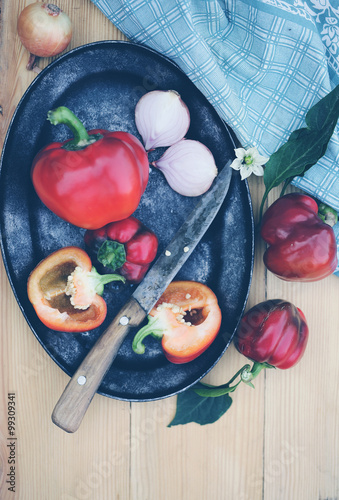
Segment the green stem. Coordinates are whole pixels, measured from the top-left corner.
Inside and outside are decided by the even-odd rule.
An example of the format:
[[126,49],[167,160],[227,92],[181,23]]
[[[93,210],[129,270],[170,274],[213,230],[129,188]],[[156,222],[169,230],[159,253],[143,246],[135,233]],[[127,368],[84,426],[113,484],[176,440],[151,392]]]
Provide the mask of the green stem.
[[[243,382],[252,387],[254,387],[251,381],[258,376],[261,371],[266,368],[275,368],[267,363],[262,363],[254,362],[252,367],[248,364],[244,365],[230,380],[228,383],[219,386],[215,386],[204,384],[200,382],[193,387],[193,389],[199,396],[204,397],[218,397],[235,391],[239,384]],[[240,379],[235,385],[231,386],[231,385],[236,379],[240,374]]]
[[331,207],[323,203],[320,203],[318,209],[318,215],[323,221],[324,222],[332,227],[338,222],[338,215],[336,211]]
[[241,380],[245,383],[253,388],[254,388],[254,386],[252,382],[252,380],[258,376],[261,371],[265,368],[271,367],[273,366],[266,364],[268,363],[262,363],[254,362],[251,370],[250,371],[245,369],[241,374]]
[[241,380],[240,380],[233,386],[228,386],[228,384],[227,384],[220,386],[209,386],[200,382],[193,387],[195,393],[202,397],[217,397],[225,395],[234,392],[237,387],[241,382]]
[[230,380],[227,384],[228,385],[229,385],[235,381],[238,376],[242,374],[243,371],[250,368],[250,366],[251,365],[247,364],[245,365],[239,370],[238,371]]
[[269,192],[266,188],[266,190],[263,196],[260,207],[259,214],[259,220],[258,224],[260,225],[262,218],[263,214],[263,210],[265,202],[267,198]]
[[126,261],[126,253],[124,244],[118,242],[113,240],[105,240],[100,247],[97,254],[97,259],[103,266],[113,270],[114,271],[122,267]]
[[280,197],[282,197],[285,193],[286,190],[290,183],[292,179],[293,178],[288,178],[290,179],[285,180],[284,184],[280,193]]
[[96,267],[92,267],[92,270],[88,274],[89,279],[91,283],[92,288],[94,289],[97,294],[102,295],[102,294],[104,290],[104,285],[109,283],[113,281],[122,281],[124,284],[126,280],[124,277],[118,274],[108,274],[100,275],[95,268]]
[[239,375],[241,376],[244,371],[248,371],[250,369],[250,365],[246,364],[239,370],[237,372],[227,383],[219,386],[214,386],[202,383],[201,382],[194,386],[194,391],[199,395],[203,397],[216,397],[224,395],[235,391],[236,387],[242,382],[242,378],[233,386],[230,385],[237,379]]
[[82,123],[74,114],[71,110],[64,106],[61,106],[53,110],[48,111],[47,118],[52,125],[64,124],[70,128],[74,137],[73,139],[67,142],[63,146],[63,148],[69,150],[76,150],[83,149],[89,145],[104,137],[100,134],[89,135],[86,129]]
[[145,350],[145,344],[144,346],[143,341],[149,334],[156,338],[162,338],[164,331],[164,327],[162,323],[159,318],[148,315],[148,323],[137,332],[133,340],[132,347],[133,351],[139,354],[144,354]]

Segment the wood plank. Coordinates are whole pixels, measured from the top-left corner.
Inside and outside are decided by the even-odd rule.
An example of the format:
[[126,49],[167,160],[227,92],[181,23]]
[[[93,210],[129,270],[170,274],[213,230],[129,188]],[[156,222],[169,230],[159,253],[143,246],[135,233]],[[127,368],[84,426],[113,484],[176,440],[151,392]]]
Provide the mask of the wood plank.
[[[155,500],[159,498],[165,500],[193,498],[197,500],[212,498],[216,500],[232,499],[251,500],[258,500],[262,498],[263,459],[265,375],[256,378],[254,391],[243,383],[232,396],[233,403],[229,411],[217,422],[211,425],[201,426],[194,423],[169,428],[165,428],[175,415],[176,397],[157,403],[132,404],[131,436],[140,436],[140,426],[148,424],[150,428],[145,439],[139,439],[136,453],[132,454],[131,469],[134,480],[131,486],[132,500],[142,499]],[[217,365],[204,379],[206,383],[217,385],[225,383],[248,361],[231,345]],[[247,308],[251,307],[265,298],[265,273],[261,260],[261,251],[256,252],[253,279]],[[251,195],[254,201],[260,200],[263,193],[263,185],[259,179],[251,179]],[[256,243],[257,251],[264,245],[258,237]],[[256,220],[259,204],[255,202]],[[159,415],[159,423],[154,419],[154,415]]]
[[[339,497],[338,452],[339,448],[338,345],[339,318],[338,301],[339,281],[335,276],[314,284],[284,283],[265,270],[262,261],[264,243],[257,237],[253,280],[247,308],[267,298],[285,298],[301,308],[307,317],[310,329],[310,341],[304,357],[296,367],[286,371],[274,370],[263,373],[255,380],[255,390],[243,385],[232,395],[234,405],[216,424],[202,427],[196,424],[167,428],[175,412],[176,397],[150,403],[127,403],[96,395],[78,431],[74,434],[67,434],[51,423],[51,414],[55,404],[69,379],[44,351],[29,329],[15,300],[2,263],[0,267],[0,430],[0,498],[27,500],[107,500],[180,500],[235,499],[240,500],[333,499]],[[0,147],[18,101],[37,74],[25,70],[28,54],[16,35],[16,20],[23,7],[34,0],[0,0],[0,104],[3,109],[0,119]],[[92,41],[126,39],[89,0],[58,0],[58,5],[66,11],[74,22],[73,40],[67,50]],[[16,496],[7,490],[8,456],[7,404],[9,392],[16,392],[17,442]],[[231,345],[225,355],[205,379],[209,384],[225,383],[247,361]],[[256,218],[263,191],[262,179],[251,177],[249,181]],[[53,58],[39,60],[39,67],[44,68]],[[277,195],[275,190],[269,198],[270,204]]]
[[307,349],[300,363],[288,371],[281,371],[267,374],[267,387],[265,415],[265,497],[280,500],[287,498],[337,498],[339,491],[338,464],[339,378],[338,354],[339,311],[338,307],[339,285],[338,278],[333,276],[319,282],[311,283],[286,283],[269,274],[268,279],[268,290],[271,297],[281,297],[293,303],[303,311],[307,319],[310,331]]
[[[304,312],[309,328],[309,340],[304,356],[297,365],[288,370],[269,371],[266,376],[264,456],[264,498],[283,500],[287,498],[319,499],[326,498],[337,498],[339,493],[338,458],[339,435],[338,431],[339,413],[339,367],[337,362],[339,321],[338,299],[339,293],[339,282],[337,277],[333,276],[317,282],[309,283],[285,282],[267,271],[267,298],[281,298],[291,302]],[[277,188],[269,195],[269,203],[273,202],[279,195]],[[296,188],[289,188],[287,192],[296,191]]]
[[[57,366],[45,352],[33,335],[26,323],[12,293],[2,262],[0,272],[1,286],[0,299],[1,315],[0,356],[2,371],[0,390],[1,409],[0,414],[1,435],[0,456],[0,497],[4,499],[14,498],[13,493],[8,491],[5,476],[8,472],[7,425],[7,393],[12,390],[16,393],[17,441],[16,497],[25,500],[101,498],[129,498],[129,480],[130,404],[96,395],[80,429],[73,435],[67,434],[52,424],[51,413],[69,378]],[[3,113],[0,117],[0,128],[1,146],[12,115],[23,93],[36,76],[35,72],[28,72],[25,68],[28,54],[16,36],[16,19],[18,14],[28,2],[21,0],[15,3],[2,0],[1,5],[1,40],[0,63],[1,76],[0,97]],[[124,38],[90,1],[70,0],[59,0],[58,5],[68,13],[73,21],[74,35],[68,50],[80,44],[103,39],[120,39]],[[47,65],[52,59],[41,59],[38,64],[41,68]]]

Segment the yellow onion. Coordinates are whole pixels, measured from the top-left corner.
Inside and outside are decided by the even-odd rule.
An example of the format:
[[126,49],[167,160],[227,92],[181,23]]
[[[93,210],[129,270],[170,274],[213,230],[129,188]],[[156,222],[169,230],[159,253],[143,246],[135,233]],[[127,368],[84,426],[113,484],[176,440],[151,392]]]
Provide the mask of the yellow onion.
[[162,171],[167,181],[173,190],[184,196],[198,196],[206,192],[211,185],[218,172],[213,155],[207,147],[198,141],[187,139],[183,139],[178,142],[167,149],[160,159],[152,162],[152,165]]
[[17,28],[18,34],[22,43],[31,55],[27,68],[31,70],[35,63],[35,56],[42,57],[47,57],[54,56],[62,52],[68,45],[72,36],[72,25],[69,17],[57,6],[53,4],[41,2],[35,2],[25,7],[19,16],[17,24]]
[[186,105],[182,100],[180,95],[175,90],[162,91],[160,89],[146,93],[138,102],[135,109],[135,120],[136,126],[143,140],[146,151],[159,147],[167,147],[172,145],[182,139],[187,132],[190,124],[190,116],[189,111]]

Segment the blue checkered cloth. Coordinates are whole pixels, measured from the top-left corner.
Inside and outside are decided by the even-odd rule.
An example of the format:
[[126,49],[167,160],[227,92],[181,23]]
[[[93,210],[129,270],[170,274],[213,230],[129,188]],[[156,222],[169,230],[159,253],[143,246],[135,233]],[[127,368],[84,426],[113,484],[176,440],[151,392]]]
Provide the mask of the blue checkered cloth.
[[[202,92],[224,120],[231,126],[244,147],[256,146],[262,156],[269,156],[285,142],[293,130],[305,126],[305,116],[310,107],[339,84],[339,0],[91,0],[131,41],[151,47],[172,59],[188,76]],[[296,177],[293,181],[294,185],[339,211],[339,126],[337,126],[324,157],[302,177]],[[339,243],[339,223],[334,229]],[[339,276],[339,266],[336,272]]]

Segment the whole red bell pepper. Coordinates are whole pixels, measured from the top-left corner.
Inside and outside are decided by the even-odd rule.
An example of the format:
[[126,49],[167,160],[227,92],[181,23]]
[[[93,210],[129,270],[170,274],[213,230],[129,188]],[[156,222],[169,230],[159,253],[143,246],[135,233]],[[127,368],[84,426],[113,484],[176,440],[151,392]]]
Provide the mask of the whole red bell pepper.
[[243,317],[239,325],[235,338],[234,343],[239,352],[248,358],[258,363],[266,363],[272,366],[282,369],[286,369],[291,367],[297,363],[303,355],[306,347],[309,333],[305,317],[301,310],[289,302],[278,299],[274,300],[269,300],[258,304],[250,309]]
[[149,165],[147,153],[139,140],[130,133],[118,131],[114,132],[99,129],[87,132],[84,126],[66,106],[48,112],[48,119],[53,125],[64,124],[70,128],[75,138],[64,142],[55,142],[43,148],[34,159],[32,167],[32,178],[35,189],[42,202],[59,217],[77,226],[88,229],[97,229],[110,222],[123,219],[131,215],[136,209],[145,190],[149,175]]
[[201,283],[190,281],[173,281],[166,289],[148,316],[148,324],[139,330],[133,340],[132,348],[136,353],[141,354],[145,353],[144,338],[149,335],[162,339],[162,348],[167,359],[172,363],[179,364],[190,362],[203,353],[211,344],[219,332],[221,321],[221,311],[218,304],[217,298],[210,288]]
[[158,247],[158,240],[155,234],[136,218],[132,216],[121,221],[110,223],[99,229],[86,231],[84,237],[85,244],[95,266],[101,272],[110,272],[117,271],[131,283],[139,283],[143,278],[152,262],[156,256]]
[[85,251],[77,247],[65,247],[54,252],[40,262],[30,274],[27,285],[28,297],[41,321],[49,328],[53,330],[68,332],[82,332],[93,329],[101,325],[107,315],[107,308],[105,300],[101,297],[105,284],[114,281],[125,281],[121,275],[114,274],[101,276],[92,265],[91,260]]
[[281,197],[270,206],[263,216],[261,227],[261,237],[270,245],[264,255],[264,263],[269,270],[282,279],[289,281],[315,281],[323,279],[333,273],[338,264],[336,239],[332,227],[322,221],[318,214],[318,206],[315,200],[305,194],[293,193]]
[[242,354],[253,361],[253,367],[246,363],[225,385],[213,386],[200,382],[193,387],[193,391],[203,398],[224,396],[234,392],[242,382],[254,388],[253,381],[263,369],[272,368],[289,369],[301,360],[306,348],[309,332],[305,317],[302,311],[289,302],[279,299],[263,301],[248,310],[241,320],[234,338],[235,347]]

